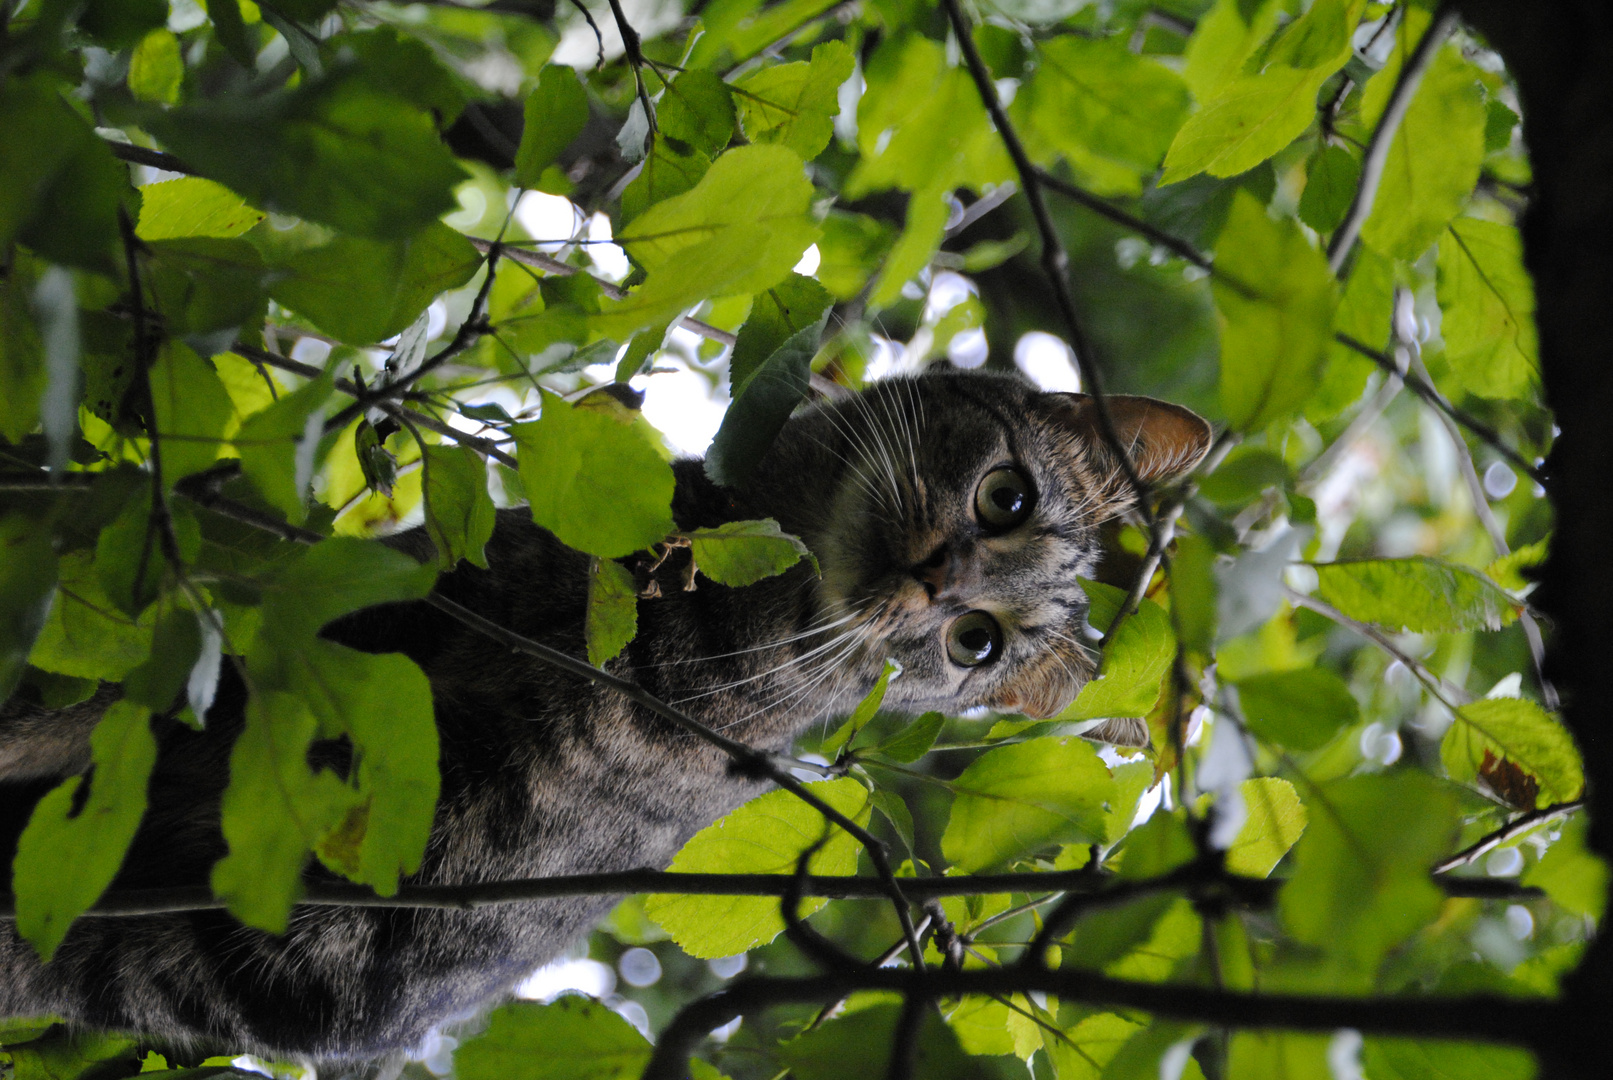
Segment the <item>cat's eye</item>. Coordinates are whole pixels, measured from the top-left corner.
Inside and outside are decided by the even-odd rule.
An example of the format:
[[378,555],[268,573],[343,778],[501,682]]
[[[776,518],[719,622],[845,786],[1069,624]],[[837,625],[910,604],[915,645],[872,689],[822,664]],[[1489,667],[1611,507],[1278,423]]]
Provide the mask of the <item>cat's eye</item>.
[[999,655],[1002,645],[1002,635],[999,625],[991,615],[984,611],[975,610],[966,613],[954,620],[947,631],[947,652],[951,661],[961,666],[972,667],[992,662]]
[[989,530],[1002,531],[1016,527],[1029,515],[1034,499],[1032,488],[1027,478],[1015,468],[1003,467],[988,473],[978,486],[975,497],[975,509],[977,517]]

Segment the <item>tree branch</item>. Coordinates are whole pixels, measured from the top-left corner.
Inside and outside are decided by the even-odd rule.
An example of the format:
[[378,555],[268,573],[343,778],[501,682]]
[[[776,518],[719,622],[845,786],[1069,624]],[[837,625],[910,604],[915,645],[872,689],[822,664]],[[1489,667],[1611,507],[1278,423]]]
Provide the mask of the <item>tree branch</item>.
[[1016,966],[961,970],[884,968],[828,973],[807,978],[742,977],[716,993],[687,1005],[661,1033],[643,1080],[683,1080],[694,1044],[708,1032],[742,1015],[785,1003],[824,1001],[859,990],[884,990],[930,999],[982,994],[1048,993],[1063,1001],[1135,1009],[1160,1016],[1242,1028],[1254,1027],[1326,1032],[1348,1027],[1376,1034],[1467,1039],[1489,1043],[1534,1044],[1560,1035],[1555,1001],[1485,995],[1446,997],[1334,997],[1252,993],[1122,979],[1071,967],[1050,971]]
[[1434,868],[1435,874],[1444,874],[1471,863],[1490,851],[1539,827],[1552,819],[1566,816],[1582,808],[1584,804],[1580,799],[1522,814],[1463,850],[1437,864]]
[[1154,517],[1149,501],[1149,487],[1136,470],[1127,447],[1120,441],[1103,387],[1103,379],[1075,306],[1067,278],[1068,257],[1056,230],[1042,192],[1040,172],[1031,161],[996,94],[995,86],[976,46],[958,0],[942,0],[958,44],[983,103],[1012,160],[1035,220],[1042,244],[1041,264],[1054,292],[1082,380],[1083,388],[1092,398],[1101,435],[1136,495],[1138,511],[1152,529]]
[[[466,911],[514,903],[571,896],[656,894],[785,897],[794,888],[799,896],[835,899],[884,899],[888,894],[883,883],[871,876],[757,874],[689,873],[640,869],[465,884],[404,884],[392,897],[382,897],[366,886],[332,881],[308,881],[298,904],[325,907],[362,907]],[[1281,879],[1259,879],[1177,872],[1147,881],[1120,883],[1086,870],[899,879],[905,900],[916,903],[943,897],[1012,894],[1078,894],[1088,903],[1083,911],[1124,903],[1139,896],[1174,888],[1213,886],[1252,910],[1268,908],[1285,882]],[[109,891],[85,914],[98,917],[126,917],[220,909],[226,905],[204,885]],[[1497,900],[1532,900],[1543,895],[1540,890],[1503,879],[1459,877],[1441,873],[1433,878],[1449,897]],[[12,896],[0,892],[0,920],[16,917]],[[910,947],[904,938],[886,960]],[[1575,807],[1567,804],[1548,813],[1565,813]]]
[[1452,4],[1445,0],[1436,12],[1430,25],[1403,66],[1366,150],[1356,191],[1344,220],[1331,237],[1327,250],[1330,270],[1337,276],[1348,258],[1362,227],[1370,215],[1394,137],[1409,108],[1418,86],[1437,53],[1439,47],[1454,25],[1456,17]]

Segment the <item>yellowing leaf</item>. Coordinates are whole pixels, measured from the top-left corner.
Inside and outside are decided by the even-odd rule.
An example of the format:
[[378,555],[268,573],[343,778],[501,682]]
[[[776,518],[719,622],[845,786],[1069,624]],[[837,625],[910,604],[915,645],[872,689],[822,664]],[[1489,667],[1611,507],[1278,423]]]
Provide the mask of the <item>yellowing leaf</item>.
[[1294,413],[1317,387],[1323,374],[1338,291],[1324,259],[1292,222],[1272,220],[1253,195],[1239,191],[1217,247],[1216,266],[1226,277],[1216,277],[1212,289],[1221,323],[1220,399],[1233,427],[1251,432]]
[[[809,862],[810,873],[825,875],[854,874],[859,846],[855,840],[791,793],[779,789],[757,797],[692,837],[668,867],[673,872],[794,873],[799,856],[827,834],[828,840]],[[686,896],[660,893],[646,899],[645,910],[688,954],[700,958],[716,958],[739,954],[771,940],[785,929],[777,897]],[[807,789],[859,824],[866,824],[872,808],[866,788],[850,778],[809,784]],[[823,898],[806,898],[799,907],[803,917],[823,906]]]
[[1477,700],[1461,707],[1441,743],[1441,760],[1452,779],[1471,784],[1481,780],[1488,753],[1491,762],[1509,762],[1535,781],[1538,793],[1535,806],[1543,807],[1580,798],[1584,787],[1583,767],[1570,733],[1534,702],[1518,697]]

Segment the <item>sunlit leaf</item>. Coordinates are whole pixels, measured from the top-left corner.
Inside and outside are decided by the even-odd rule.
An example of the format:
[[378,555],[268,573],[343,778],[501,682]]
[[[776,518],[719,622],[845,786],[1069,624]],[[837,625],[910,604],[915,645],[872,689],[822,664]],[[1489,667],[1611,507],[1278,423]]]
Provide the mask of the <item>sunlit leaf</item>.
[[[90,738],[94,774],[65,780],[39,801],[18,841],[12,876],[17,908],[17,930],[48,962],[77,916],[96,902],[115,876],[146,808],[146,784],[156,758],[156,743],[150,728],[150,709],[120,701],[109,708]],[[64,860],[62,854],[70,850],[73,858]]]
[[712,580],[733,587],[741,587],[784,572],[805,557],[811,559],[811,554],[798,538],[782,532],[777,522],[770,519],[731,522],[712,528],[697,529],[687,533],[695,562],[701,572]]
[[1441,743],[1441,760],[1452,779],[1470,784],[1491,779],[1485,774],[1504,761],[1525,773],[1538,795],[1525,810],[1580,798],[1584,787],[1583,767],[1569,732],[1533,701],[1514,697],[1477,700],[1459,708]]
[[426,527],[436,545],[443,568],[453,568],[462,558],[485,569],[488,565],[484,550],[495,526],[495,508],[488,493],[486,463],[474,450],[468,447],[427,446],[422,448],[425,461],[424,492]]
[[777,285],[757,294],[745,323],[740,328],[730,361],[731,382],[737,395],[761,367],[785,342],[803,329],[818,323],[833,299],[817,281],[793,272]]
[[850,743],[874,717],[880,708],[891,680],[899,675],[901,666],[887,659],[876,682],[840,727],[823,741],[820,748],[823,753],[829,754],[834,753]]
[[954,801],[941,846],[948,860],[960,871],[973,872],[996,866],[1056,843],[1101,842],[1105,834],[1104,806],[1114,793],[1114,779],[1090,743],[1082,739],[1048,737],[994,749],[980,756],[952,783]]
[[1376,1080],[1424,1080],[1429,1077],[1441,1080],[1532,1080],[1537,1074],[1536,1062],[1526,1050],[1514,1047],[1462,1042],[1367,1037],[1362,1048],[1361,1061],[1365,1074]]
[[1522,264],[1522,244],[1516,228],[1466,217],[1456,219],[1439,239],[1437,290],[1442,313],[1441,332],[1445,342],[1445,355],[1461,385],[1471,393],[1493,398],[1526,396],[1538,377],[1538,345],[1534,319],[1535,302],[1533,285]]
[[1244,824],[1226,854],[1226,866],[1230,872],[1252,877],[1266,877],[1304,832],[1309,815],[1292,782],[1276,777],[1256,777],[1242,782],[1239,788],[1248,814]]
[[511,428],[520,446],[521,477],[534,520],[574,549],[605,558],[618,558],[648,548],[664,539],[674,528],[670,510],[674,484],[671,468],[650,441],[652,436],[639,426],[595,409],[574,407],[555,395],[546,395],[540,420]]
[[[1125,619],[1113,640],[1106,641],[1097,675],[1083,686],[1077,697],[1056,719],[1064,721],[1146,716],[1160,697],[1161,682],[1175,655],[1175,640],[1168,615],[1157,603],[1144,599],[1135,613]],[[1081,584],[1092,603],[1088,618],[1094,627],[1104,631],[1111,625],[1125,594],[1112,586],[1083,580]]]
[[640,1074],[651,1053],[651,1044],[626,1020],[600,1002],[577,996],[565,996],[548,1005],[516,1001],[494,1011],[486,1031],[464,1042],[454,1054],[454,1074],[466,1080],[506,1080],[515,1074],[527,1080],[627,1080]]
[[833,132],[833,118],[839,110],[838,90],[854,70],[855,60],[851,49],[842,41],[829,41],[814,47],[810,62],[796,62],[765,68],[737,82],[735,97],[746,138],[755,143],[779,142],[790,147],[806,161],[815,158],[828,144]]
[[[859,846],[855,839],[789,792],[780,790],[762,795],[697,833],[671,862],[670,871],[794,874],[799,855],[828,837],[809,863],[809,872],[821,875],[854,874]],[[700,959],[732,956],[774,939],[785,927],[777,897],[695,896],[661,894],[650,897],[645,904],[647,915],[669,932],[683,950]],[[808,784],[809,791],[860,825],[867,822],[872,807],[866,788],[850,778]],[[823,898],[805,898],[799,907],[803,917],[824,906]]]
[[736,114],[731,87],[713,72],[698,69],[685,72],[669,83],[657,110],[657,119],[662,136],[678,142],[709,159],[721,154],[727,147],[735,130]]
[[46,671],[82,678],[117,681],[148,657],[154,610],[149,610],[139,624],[117,610],[102,588],[93,561],[85,552],[75,552],[62,556],[59,565],[59,587],[44,624],[34,642],[27,662]]
[[321,436],[324,407],[333,392],[333,381],[327,376],[313,380],[244,420],[234,438],[244,472],[264,498],[295,524],[300,524],[307,515],[306,497]]
[[1500,628],[1515,621],[1519,604],[1478,571],[1429,557],[1417,556],[1403,559],[1357,560],[1316,565],[1320,597],[1347,615],[1364,622],[1376,623],[1392,631],[1449,632]]
[[1529,868],[1520,879],[1521,883],[1544,889],[1555,903],[1576,914],[1600,919],[1606,907],[1610,874],[1607,862],[1586,846],[1588,826],[1584,815],[1576,815],[1563,826],[1562,833],[1535,865]]

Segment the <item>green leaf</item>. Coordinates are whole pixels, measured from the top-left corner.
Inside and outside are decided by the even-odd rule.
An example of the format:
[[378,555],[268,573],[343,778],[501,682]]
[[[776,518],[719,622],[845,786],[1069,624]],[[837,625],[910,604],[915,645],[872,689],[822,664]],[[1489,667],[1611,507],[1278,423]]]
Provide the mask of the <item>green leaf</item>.
[[711,160],[708,155],[693,149],[681,150],[668,142],[664,134],[658,133],[638,175],[622,193],[620,214],[617,220],[618,227],[627,225],[651,206],[687,192],[693,188],[710,167]]
[[1226,854],[1226,866],[1230,872],[1250,877],[1265,878],[1300,838],[1308,823],[1308,814],[1293,784],[1285,779],[1262,777],[1243,781],[1239,787],[1247,812],[1247,818]]
[[323,738],[346,735],[354,748],[356,800],[333,831],[320,839],[316,849],[324,864],[387,897],[396,894],[400,875],[418,871],[432,825],[439,790],[438,741],[430,683],[414,661],[398,654],[367,654],[325,641],[294,644],[298,669],[294,681],[319,722]]
[[261,320],[268,305],[263,285],[268,273],[256,248],[242,238],[190,237],[149,242],[152,257],[148,265],[149,303],[163,315],[170,334],[187,336],[207,356],[222,350],[234,340],[236,328]]
[[1293,222],[1272,220],[1254,196],[1239,190],[1215,252],[1218,275],[1211,285],[1221,326],[1220,400],[1234,429],[1255,431],[1298,410],[1322,380],[1338,291],[1322,254],[1314,249]]
[[75,918],[97,901],[116,875],[146,807],[146,785],[156,757],[156,743],[150,729],[148,708],[120,701],[109,708],[90,737],[93,774],[64,780],[38,803],[18,842],[13,869],[13,888],[16,895],[17,930],[48,963]]
[[[1128,617],[1112,640],[1106,640],[1097,675],[1084,685],[1074,701],[1056,718],[1062,722],[1122,717],[1145,717],[1159,699],[1162,679],[1174,658],[1176,647],[1169,616],[1156,602],[1144,599],[1135,613]],[[1107,631],[1126,595],[1121,589],[1085,580],[1080,581],[1092,604],[1088,619],[1095,628]]]
[[184,65],[177,36],[165,27],[149,32],[134,49],[130,59],[127,81],[130,93],[139,100],[167,104],[178,103],[184,75]]
[[736,116],[731,87],[712,71],[694,69],[682,73],[668,85],[655,111],[661,134],[708,158],[715,158],[727,148],[734,132]]
[[158,713],[167,712],[173,707],[184,689],[202,649],[202,635],[196,614],[182,606],[171,606],[160,615],[153,631],[151,653],[147,661],[129,673],[123,683],[123,699]]
[[1441,760],[1452,779],[1471,785],[1481,780],[1502,795],[1517,792],[1515,785],[1505,783],[1511,770],[1522,770],[1524,791],[1532,786],[1538,794],[1526,810],[1579,799],[1585,784],[1582,764],[1570,733],[1535,703],[1518,697],[1476,700],[1457,709],[1455,720],[1441,741]]
[[874,685],[859,703],[845,722],[821,744],[820,751],[827,754],[838,752],[840,748],[849,744],[874,717],[881,706],[890,681],[900,673],[900,666],[893,661],[886,660],[882,670]]
[[1350,151],[1341,146],[1325,144],[1310,159],[1305,188],[1300,200],[1298,211],[1300,220],[1319,233],[1329,234],[1342,223],[1354,198],[1360,175],[1360,163]]
[[221,828],[229,850],[211,869],[211,888],[235,917],[246,924],[275,934],[284,933],[291,908],[302,891],[301,869],[309,851],[336,828],[359,802],[358,794],[329,770],[310,771],[307,754],[319,725],[303,699],[288,693],[274,691],[249,697],[243,727],[230,755],[230,782],[222,797]]
[[739,81],[736,86],[740,120],[747,138],[754,143],[783,143],[809,162],[826,148],[833,134],[833,119],[839,111],[838,90],[854,71],[855,59],[850,48],[842,41],[830,41],[814,46],[810,62],[796,62],[765,68]]
[[1059,1034],[1043,1031],[1043,1045],[1048,1058],[1053,1063],[1058,1080],[1099,1080],[1103,1069],[1119,1052],[1126,1042],[1142,1030],[1142,1025],[1113,1013],[1101,1013],[1083,1019],[1071,1030]]
[[208,0],[206,5],[208,16],[213,25],[215,37],[233,59],[244,68],[251,69],[255,67],[257,51],[256,45],[257,37],[255,33],[247,31],[238,0]]
[[[702,872],[794,874],[798,857],[828,835],[828,839],[809,862],[809,873],[821,875],[855,874],[859,846],[853,837],[828,822],[818,812],[788,791],[776,790],[757,797],[690,838],[668,868],[675,872]],[[645,912],[692,956],[705,959],[736,955],[772,940],[785,929],[777,897],[690,896],[659,893],[646,899]],[[847,778],[805,785],[822,800],[862,826],[872,811],[868,792],[858,781]],[[806,897],[799,907],[803,917],[821,908],[826,900]]]
[[1533,574],[1526,576],[1524,571],[1537,567],[1545,561],[1548,553],[1550,540],[1549,536],[1533,543],[1515,548],[1507,555],[1497,558],[1485,568],[1485,574],[1503,588],[1515,593],[1520,593],[1534,585]]
[[585,635],[590,663],[600,667],[618,655],[635,636],[637,628],[637,590],[632,573],[613,560],[596,558],[590,563]]
[[486,463],[471,447],[426,446],[421,448],[424,459],[424,480],[425,526],[438,550],[440,567],[451,570],[463,558],[484,569],[488,566],[484,549],[494,530],[496,511],[488,491]]
[[118,612],[103,590],[94,563],[86,552],[74,552],[63,555],[59,563],[59,588],[27,661],[45,671],[87,679],[118,681],[148,657],[155,610],[149,610],[139,624]]
[[328,244],[293,256],[279,267],[290,275],[270,288],[274,300],[291,308],[328,333],[351,345],[368,345],[405,330],[438,294],[467,283],[481,266],[482,257],[464,236],[439,223],[432,223],[408,238],[383,241],[341,236]]
[[[1390,258],[1410,260],[1420,257],[1466,203],[1478,178],[1484,154],[1485,111],[1479,74],[1454,45],[1444,46],[1426,73],[1392,143],[1371,215],[1362,228],[1361,241]],[[1374,77],[1374,82],[1392,73],[1387,69]]]
[[[1394,304],[1395,264],[1365,246],[1357,248],[1333,323],[1333,330],[1346,334],[1371,347],[1381,349],[1388,343]],[[1314,423],[1332,418],[1361,399],[1370,373],[1378,369],[1368,360],[1336,340],[1328,345],[1329,361],[1321,383],[1305,406],[1305,417]]]
[[739,330],[730,361],[730,380],[736,397],[767,360],[789,339],[802,330],[819,323],[834,299],[816,280],[792,272],[779,284],[756,295],[746,321]]
[[900,727],[890,736],[871,750],[889,760],[902,763],[910,763],[918,760],[929,752],[945,725],[946,717],[943,713],[931,711]]
[[162,456],[163,482],[170,486],[184,477],[207,468],[217,460],[223,445],[222,435],[235,414],[233,405],[214,368],[184,344],[170,340],[165,343],[149,375]]
[[150,241],[184,237],[211,237],[232,238],[244,234],[264,219],[265,215],[251,206],[242,198],[222,185],[200,177],[183,177],[146,185],[140,188],[142,198],[137,234],[143,239]]
[[38,71],[29,76],[10,75],[0,87],[0,115],[6,118],[0,129],[0,250],[9,250],[18,239],[48,261],[102,271],[112,270],[120,207],[132,212],[138,205],[125,167],[114,158],[106,142],[60,98],[65,88],[49,75]]
[[735,148],[718,158],[690,191],[655,204],[621,230],[616,239],[648,274],[646,281],[623,300],[605,307],[591,325],[599,332],[620,340],[633,330],[672,318],[697,302],[710,296],[762,291],[784,279],[819,233],[807,212],[814,190],[796,153],[782,146],[759,145]]
[[[431,115],[436,125],[445,128],[452,125],[464,107],[463,76],[438,62],[436,52],[421,38],[384,25],[373,29],[335,33],[319,44],[323,62],[333,70],[351,62],[370,84],[398,97]],[[285,8],[283,0],[276,5]],[[325,0],[312,0],[322,5]]]
[[1351,57],[1350,39],[1363,6],[1362,0],[1319,0],[1280,34],[1259,71],[1240,75],[1224,83],[1210,100],[1180,128],[1167,153],[1161,185],[1172,184],[1203,172],[1220,177],[1238,176],[1271,157],[1299,136],[1316,117],[1316,98],[1321,85]]
[[890,306],[900,298],[903,287],[922,272],[934,257],[944,236],[945,224],[950,214],[949,189],[942,185],[917,189],[909,200],[904,226],[881,266],[878,279],[869,295],[868,304],[875,310]]
[[563,152],[582,132],[587,123],[589,114],[587,92],[573,68],[546,63],[524,105],[524,125],[520,144],[515,157],[515,183],[521,187],[535,188],[539,186],[544,170],[555,163]]
[[670,509],[674,486],[672,470],[652,442],[653,436],[640,426],[595,409],[574,407],[555,395],[545,394],[540,420],[511,428],[520,448],[520,474],[534,521],[574,549],[604,558],[619,558],[661,542],[675,528]]
[[428,594],[436,578],[436,567],[429,563],[423,565],[401,552],[376,541],[337,536],[301,550],[277,563],[262,580],[264,631],[291,645],[312,639],[324,625],[341,616],[377,604],[419,599]]
[[40,522],[17,513],[0,516],[0,702],[10,697],[22,676],[29,654],[49,614],[57,575],[57,556],[52,547],[50,533]]
[[631,1080],[641,1073],[650,1056],[652,1047],[627,1020],[599,1002],[571,994],[546,1005],[523,1001],[506,1004],[493,1013],[486,1031],[460,1045],[454,1056],[454,1074],[462,1080],[506,1080],[517,1076],[524,1080]]
[[40,401],[48,383],[39,331],[35,323],[30,303],[32,291],[37,282],[30,259],[15,255],[9,272],[0,283],[0,437],[11,443],[20,442],[38,423]]
[[1377,624],[1393,632],[1450,633],[1472,630],[1496,630],[1515,621],[1520,606],[1515,600],[1478,571],[1425,556],[1400,559],[1356,560],[1314,565],[1319,577],[1318,593],[1323,600],[1354,619]]
[[1322,956],[1304,968],[1305,985],[1337,993],[1369,989],[1384,954],[1430,920],[1445,898],[1429,876],[1428,867],[1447,850],[1454,833],[1456,807],[1452,791],[1421,772],[1405,770],[1396,773],[1348,778],[1320,786],[1311,797],[1311,805],[1317,808],[1295,850],[1295,870],[1280,894],[1279,909],[1283,924],[1295,941],[1322,951]]
[[1228,1047],[1226,1067],[1230,1076],[1267,1077],[1279,1080],[1333,1080],[1336,1074],[1330,1065],[1330,1036],[1287,1032],[1257,1031],[1243,1031],[1232,1035]]
[[1360,717],[1359,705],[1347,685],[1336,675],[1325,668],[1313,667],[1255,675],[1237,682],[1239,700],[1246,726],[1255,735],[1285,748],[1303,751],[1320,749],[1341,729],[1355,723]]
[[1364,1042],[1361,1053],[1361,1064],[1364,1074],[1375,1080],[1534,1080],[1537,1074],[1536,1061],[1526,1049],[1483,1043],[1368,1037]]
[[1486,102],[1486,118],[1484,143],[1486,154],[1507,149],[1511,142],[1512,132],[1520,121],[1519,115],[1499,99],[1492,97]]
[[1445,344],[1445,356],[1461,385],[1472,394],[1493,398],[1524,397],[1538,380],[1539,355],[1534,316],[1535,299],[1532,281],[1523,266],[1521,239],[1515,227],[1471,218],[1457,218],[1439,239],[1437,293],[1442,313],[1441,331]]
[[704,460],[707,474],[720,485],[740,486],[750,477],[796,407],[805,397],[809,388],[811,362],[818,350],[823,323],[821,319],[788,338],[749,379],[744,389],[729,408]]
[[[151,496],[148,489],[128,501],[117,518],[103,528],[97,540],[95,569],[106,595],[120,611],[134,619],[157,596],[164,583],[167,565],[152,515]],[[170,506],[171,524],[181,559],[194,560],[200,545],[198,525],[190,511],[180,504]]]
[[948,64],[943,45],[915,33],[890,37],[872,54],[865,72],[867,86],[858,107],[858,147],[862,156],[845,183],[845,195],[854,199],[873,191],[895,187],[910,191],[947,192],[964,185],[981,191],[985,185],[1007,182],[1015,175],[1000,138],[990,124],[978,92],[966,69]]
[[1180,76],[1153,59],[1134,54],[1121,38],[1089,38],[1066,34],[1041,43],[1037,68],[1014,98],[1012,113],[1025,119],[1038,137],[1067,158],[1076,171],[1093,179],[1102,193],[1140,194],[1141,175],[1156,169],[1189,112],[1189,94]]
[[697,529],[688,533],[694,560],[701,573],[717,583],[733,587],[742,587],[786,571],[804,557],[812,559],[811,554],[799,538],[783,532],[775,520],[769,519],[729,522],[717,527]]
[[[901,1005],[884,1003],[866,1007],[813,1028],[779,1047],[778,1056],[795,1080],[847,1080],[849,1065],[860,1075],[874,1077],[886,1076]],[[924,1009],[914,1041],[911,1075],[929,1080],[977,1080],[984,1075],[979,1065],[965,1054],[956,1037],[933,1009]]]
[[1077,737],[1043,738],[991,750],[978,757],[953,783],[954,801],[941,845],[944,855],[959,871],[971,873],[997,866],[1056,843],[1101,843],[1105,834],[1104,804],[1114,795],[1114,780],[1090,743]]
[[329,376],[322,376],[247,418],[233,437],[244,473],[264,499],[284,514],[291,523],[300,525],[308,514],[305,499],[322,430],[323,409],[333,391],[333,382]]
[[239,192],[260,207],[321,222],[357,236],[390,239],[409,237],[455,207],[454,187],[466,176],[439,137],[429,113],[375,86],[349,66],[321,79],[308,79],[294,89],[252,97],[240,95],[191,103],[168,111],[146,113],[141,124],[193,168]]
[[1251,56],[1271,35],[1283,10],[1274,0],[1219,0],[1197,21],[1187,47],[1183,77],[1198,102],[1212,101],[1224,84],[1237,76]]
[[1170,565],[1170,592],[1173,616],[1184,647],[1207,656],[1215,639],[1217,612],[1217,583],[1214,572],[1215,552],[1212,543],[1201,535],[1188,535],[1178,537],[1176,554]]
[[1562,827],[1562,833],[1535,865],[1526,870],[1520,880],[1521,884],[1543,888],[1555,903],[1576,914],[1599,920],[1606,908],[1610,874],[1607,862],[1586,846],[1588,824],[1584,814],[1576,814]]

